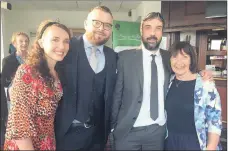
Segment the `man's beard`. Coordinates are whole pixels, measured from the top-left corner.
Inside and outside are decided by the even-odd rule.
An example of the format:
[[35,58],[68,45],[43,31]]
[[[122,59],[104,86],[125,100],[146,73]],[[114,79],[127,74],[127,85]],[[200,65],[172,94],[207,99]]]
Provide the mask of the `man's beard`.
[[[95,33],[91,32],[90,33],[86,33],[88,40],[92,41],[96,46],[104,45],[109,39],[109,37],[107,38],[101,39],[103,40],[96,38],[95,37]],[[101,34],[103,34],[102,32]]]
[[[146,40],[144,40],[142,36],[142,41],[144,45],[144,46],[147,50],[154,51],[158,49],[160,45],[162,38],[158,41],[156,37],[154,36],[153,36],[146,38]],[[151,40],[152,39],[156,42],[151,43],[146,41],[149,40]]]

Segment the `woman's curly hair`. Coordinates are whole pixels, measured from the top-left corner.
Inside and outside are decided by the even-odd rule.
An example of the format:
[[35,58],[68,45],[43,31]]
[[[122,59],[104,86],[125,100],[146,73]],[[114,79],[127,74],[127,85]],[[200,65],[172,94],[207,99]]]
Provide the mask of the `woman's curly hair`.
[[[30,65],[34,71],[38,71],[38,72],[48,85],[52,87],[52,81],[54,80],[51,74],[50,75],[50,70],[48,66],[47,61],[45,57],[44,49],[42,48],[41,47],[38,41],[42,38],[43,34],[47,28],[51,26],[55,26],[60,28],[64,30],[68,33],[70,39],[71,35],[70,30],[64,25],[58,22],[55,22],[51,20],[44,20],[39,26],[37,30],[36,37],[31,49],[28,54],[26,61],[26,64]],[[34,76],[39,76],[35,74]],[[37,72],[32,72],[35,73]]]

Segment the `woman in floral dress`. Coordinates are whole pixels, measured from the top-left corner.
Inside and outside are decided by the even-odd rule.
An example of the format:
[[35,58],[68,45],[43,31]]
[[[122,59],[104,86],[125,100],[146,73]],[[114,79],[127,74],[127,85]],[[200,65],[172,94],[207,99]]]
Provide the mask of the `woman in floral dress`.
[[10,108],[5,138],[4,150],[55,150],[54,118],[58,102],[61,98],[62,94],[62,87],[56,71],[55,70],[55,66],[58,61],[62,61],[69,49],[70,30],[66,26],[57,22],[49,21],[43,21],[40,25],[37,31],[37,37],[26,61],[26,63],[20,66],[17,71],[10,90],[11,108]]

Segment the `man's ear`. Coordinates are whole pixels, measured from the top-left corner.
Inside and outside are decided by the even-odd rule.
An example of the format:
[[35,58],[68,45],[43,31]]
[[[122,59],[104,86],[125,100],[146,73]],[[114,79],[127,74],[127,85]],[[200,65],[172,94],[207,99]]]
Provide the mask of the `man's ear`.
[[41,39],[39,39],[38,42],[41,48],[43,48],[43,40]]

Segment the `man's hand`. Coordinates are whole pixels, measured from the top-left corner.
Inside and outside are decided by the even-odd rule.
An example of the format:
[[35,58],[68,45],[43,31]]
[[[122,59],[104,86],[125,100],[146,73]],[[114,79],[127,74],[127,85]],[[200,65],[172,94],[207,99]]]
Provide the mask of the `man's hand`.
[[211,145],[207,146],[206,150],[214,151],[213,150],[215,151],[216,150],[216,146],[212,146]]
[[208,70],[202,70],[201,72],[200,70],[200,74],[202,77],[203,81],[211,81],[212,83],[213,79],[212,71]]

